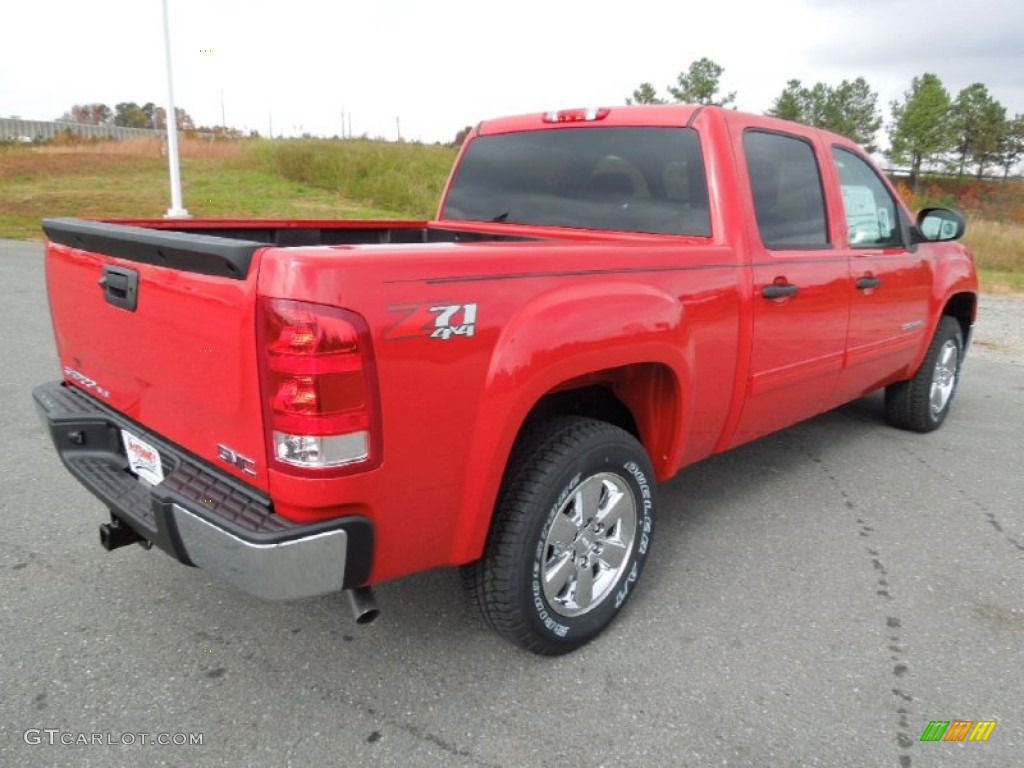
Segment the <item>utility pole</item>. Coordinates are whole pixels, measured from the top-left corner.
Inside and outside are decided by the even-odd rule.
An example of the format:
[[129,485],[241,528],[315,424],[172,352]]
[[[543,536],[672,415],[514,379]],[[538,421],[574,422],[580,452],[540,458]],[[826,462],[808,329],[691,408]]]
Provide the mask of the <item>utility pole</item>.
[[395,118],[396,122],[396,127],[397,139],[400,143],[401,139],[400,120],[400,119],[401,118],[397,117]]
[[177,136],[177,118],[173,95],[173,85],[170,34],[169,29],[168,0],[163,0],[163,13],[167,77],[167,115],[166,124],[168,139],[168,151],[171,193],[171,206],[165,214],[165,218],[186,218],[191,216],[183,206]]

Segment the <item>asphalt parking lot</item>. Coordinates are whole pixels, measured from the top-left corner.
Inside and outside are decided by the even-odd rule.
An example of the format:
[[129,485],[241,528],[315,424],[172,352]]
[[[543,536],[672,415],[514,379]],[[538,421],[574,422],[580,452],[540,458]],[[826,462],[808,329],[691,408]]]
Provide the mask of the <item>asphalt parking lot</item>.
[[[453,572],[431,572],[379,587],[382,616],[373,626],[356,627],[343,596],[269,604],[241,595],[155,551],[134,547],[107,554],[99,547],[96,529],[106,512],[61,466],[31,405],[31,387],[59,376],[43,282],[41,245],[0,241],[0,401],[3,428],[0,434],[0,692],[0,765],[503,766],[1021,766],[1024,740],[1024,364],[979,334],[953,412],[943,429],[924,437],[884,426],[878,395],[690,468],[662,488],[654,548],[638,593],[606,636],[571,656],[548,660],[520,652],[493,635],[471,609]],[[999,722],[986,743],[920,742],[924,729],[933,720],[994,720]],[[202,744],[154,744],[161,733],[168,742],[202,738]]]

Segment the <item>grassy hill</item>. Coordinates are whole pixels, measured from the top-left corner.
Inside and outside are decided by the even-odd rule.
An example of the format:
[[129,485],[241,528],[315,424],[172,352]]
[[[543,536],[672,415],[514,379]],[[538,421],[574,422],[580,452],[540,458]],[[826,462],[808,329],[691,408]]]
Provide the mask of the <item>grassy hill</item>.
[[[247,217],[298,218],[429,218],[435,214],[440,193],[455,156],[453,148],[357,141],[182,142],[181,167],[184,205],[195,218]],[[39,221],[48,216],[160,218],[170,205],[167,159],[159,142],[133,141],[25,147],[8,145],[0,148],[0,238],[42,239]]]
[[[360,140],[311,140],[215,141],[187,140],[181,144],[184,205],[194,217],[343,218],[432,218],[456,152],[453,148]],[[158,218],[169,208],[167,160],[158,141],[129,141],[40,146],[0,145],[0,238],[43,239],[39,224],[43,217]],[[933,184],[916,197],[901,186],[901,192],[914,209],[933,204],[961,207],[969,212],[967,243],[975,252],[986,289],[1024,291],[1024,185],[1017,180],[1003,183],[966,181],[942,187]]]

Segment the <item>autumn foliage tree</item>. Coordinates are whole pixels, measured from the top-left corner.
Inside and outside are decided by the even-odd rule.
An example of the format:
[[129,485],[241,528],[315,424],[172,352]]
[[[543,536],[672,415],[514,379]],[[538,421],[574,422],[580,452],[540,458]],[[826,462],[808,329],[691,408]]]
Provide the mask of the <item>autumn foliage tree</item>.
[[91,125],[113,125],[114,114],[108,105],[97,103],[90,104],[75,104],[58,119],[62,122],[70,122]]
[[[98,103],[86,104],[77,104],[62,115],[59,121],[96,125],[109,125],[138,128],[149,128],[161,130],[166,129],[166,110],[150,101],[141,106],[134,102],[121,102],[113,109],[106,105]],[[194,119],[182,108],[176,106],[177,126],[179,130],[191,130],[195,128]]]

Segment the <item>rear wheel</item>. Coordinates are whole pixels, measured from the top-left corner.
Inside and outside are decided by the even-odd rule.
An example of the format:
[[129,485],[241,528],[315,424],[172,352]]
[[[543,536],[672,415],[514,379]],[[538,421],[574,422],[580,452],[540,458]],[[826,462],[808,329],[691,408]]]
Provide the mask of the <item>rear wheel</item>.
[[653,475],[645,450],[632,435],[608,423],[576,417],[560,417],[528,427],[516,445],[503,481],[488,542],[482,560],[463,568],[465,585],[486,620],[500,635],[532,652],[551,655],[569,652],[594,638],[611,623],[633,590],[647,555],[652,531],[654,498]]
[[951,407],[959,381],[963,352],[963,338],[959,322],[953,317],[943,316],[940,321],[921,367],[911,379],[888,386],[885,392],[886,415],[892,424],[901,428],[924,433],[937,429],[943,423]]

